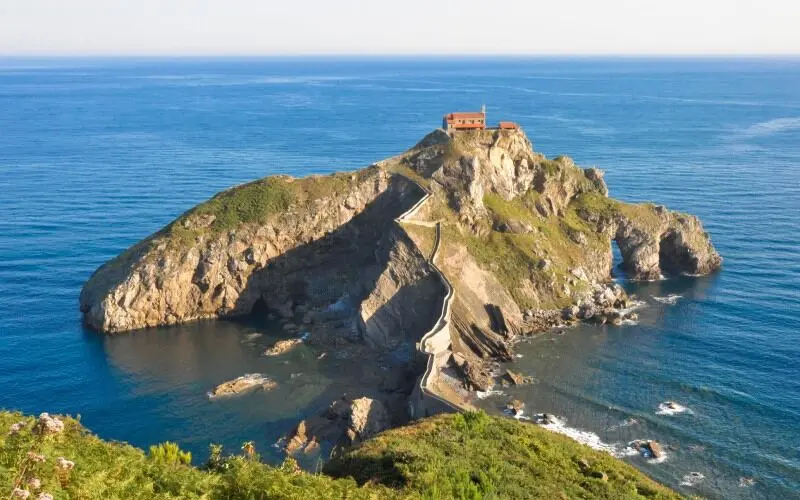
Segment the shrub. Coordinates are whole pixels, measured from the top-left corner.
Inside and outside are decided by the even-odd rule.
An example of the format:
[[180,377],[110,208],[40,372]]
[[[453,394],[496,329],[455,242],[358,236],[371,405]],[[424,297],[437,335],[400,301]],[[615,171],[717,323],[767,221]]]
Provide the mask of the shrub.
[[172,442],[166,442],[158,445],[151,446],[149,450],[149,457],[156,463],[166,465],[187,465],[191,463],[192,456],[190,452],[181,450],[177,444]]

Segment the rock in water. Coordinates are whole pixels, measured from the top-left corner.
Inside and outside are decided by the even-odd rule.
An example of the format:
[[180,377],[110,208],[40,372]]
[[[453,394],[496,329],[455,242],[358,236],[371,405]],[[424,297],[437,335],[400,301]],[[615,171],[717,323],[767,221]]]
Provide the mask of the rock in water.
[[525,403],[520,400],[516,399],[506,404],[506,409],[511,415],[515,416],[519,415],[523,413],[525,407]]
[[527,384],[530,381],[526,377],[511,370],[507,369],[504,376],[506,380],[512,383],[513,385],[518,386]]
[[225,382],[217,386],[208,396],[212,398],[216,397],[237,395],[257,389],[270,390],[277,387],[277,383],[264,375],[260,374],[246,374],[230,381]]
[[264,353],[265,356],[272,357],[280,355],[287,352],[292,349],[304,342],[301,338],[295,338],[297,339],[280,340],[273,346],[265,350]]
[[285,450],[288,454],[292,454],[305,447],[309,441],[309,438],[307,434],[307,424],[305,420],[299,422],[286,441]]
[[649,449],[651,454],[653,458],[657,459],[663,457],[664,453],[663,449],[658,441],[653,440],[649,440],[646,444]]

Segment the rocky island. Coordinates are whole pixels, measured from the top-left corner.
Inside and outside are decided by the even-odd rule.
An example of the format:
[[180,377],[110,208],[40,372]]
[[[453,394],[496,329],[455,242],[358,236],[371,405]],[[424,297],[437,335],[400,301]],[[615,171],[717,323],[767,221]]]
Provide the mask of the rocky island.
[[[309,344],[324,345],[326,350],[362,346],[376,353],[409,352],[406,369],[415,379],[394,392],[386,403],[392,413],[406,412],[405,419],[470,408],[471,390],[486,390],[496,382],[490,363],[512,358],[514,338],[580,320],[618,324],[631,314],[627,294],[612,282],[612,244],[618,245],[629,278],[652,281],[671,274],[703,275],[717,270],[722,262],[698,218],[653,204],[629,204],[609,198],[602,170],[578,167],[568,156],[549,159],[535,151],[522,129],[447,132],[435,130],[406,152],[351,173],[301,178],[274,176],[229,189],[183,214],[168,226],[99,268],[84,286],[79,302],[87,324],[98,331],[113,333],[196,320],[258,314],[283,319],[294,332],[293,320],[310,333]],[[303,444],[316,441],[318,436],[304,436]]]

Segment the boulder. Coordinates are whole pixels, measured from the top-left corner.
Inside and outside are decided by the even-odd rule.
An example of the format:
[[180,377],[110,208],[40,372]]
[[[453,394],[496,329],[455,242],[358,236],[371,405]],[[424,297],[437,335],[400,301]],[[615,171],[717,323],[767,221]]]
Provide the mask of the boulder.
[[303,420],[299,422],[286,441],[285,450],[287,453],[292,454],[305,447],[308,442],[307,427],[306,421]]
[[544,413],[543,413],[538,420],[538,423],[542,425],[552,425],[557,423],[558,422],[556,418],[552,414]]
[[523,412],[525,407],[525,403],[518,399],[514,399],[506,404],[506,410],[514,416],[519,415]]
[[355,433],[358,438],[363,441],[389,428],[390,424],[389,415],[384,405],[379,401],[367,397],[363,397],[353,401],[351,406],[350,423],[350,427]]
[[580,310],[576,305],[566,306],[562,311],[562,318],[566,320],[571,321],[577,319],[580,312]]
[[656,459],[660,458],[664,455],[664,451],[661,445],[658,441],[654,440],[637,440],[631,443],[631,445],[634,449],[640,451],[643,455],[647,457]]
[[277,383],[266,376],[261,374],[246,374],[230,381],[224,382],[215,387],[208,397],[231,396],[236,395],[251,391],[256,389],[269,390],[273,389],[277,387]]
[[300,338],[294,338],[296,339],[279,340],[276,344],[269,348],[265,350],[263,354],[266,356],[271,357],[277,356],[283,354],[300,345],[304,341]]
[[652,440],[648,440],[646,443],[647,447],[648,447],[653,458],[658,458],[663,457],[664,453],[663,449],[658,441]]
[[533,232],[534,230],[533,226],[529,223],[517,220],[511,219],[503,222],[499,222],[494,225],[494,229],[500,232],[516,234],[525,234]]
[[504,379],[505,379],[513,385],[517,386],[522,385],[529,383],[529,379],[522,375],[514,372],[511,370],[507,369],[504,375]]
[[594,304],[589,303],[583,303],[580,307],[577,317],[584,320],[589,320],[593,318],[596,313]]
[[390,416],[385,406],[379,401],[365,397],[352,400],[343,397],[333,402],[324,412],[299,422],[295,429],[287,436],[285,450],[289,455],[300,451],[310,454],[318,452],[322,443],[326,442],[341,450],[367,439],[389,428],[391,424]]
[[47,412],[41,413],[33,429],[34,433],[45,435],[58,434],[64,430],[64,425],[63,421],[56,417],[51,417]]

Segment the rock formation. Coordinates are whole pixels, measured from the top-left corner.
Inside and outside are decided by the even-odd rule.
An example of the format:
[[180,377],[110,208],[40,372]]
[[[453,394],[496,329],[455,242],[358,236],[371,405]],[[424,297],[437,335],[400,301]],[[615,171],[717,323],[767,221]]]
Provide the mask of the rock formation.
[[291,350],[301,344],[303,340],[299,338],[294,339],[280,340],[276,344],[269,348],[264,351],[264,355],[270,357],[278,356]]
[[242,394],[256,389],[269,390],[277,387],[277,383],[266,376],[261,374],[247,374],[228,381],[224,382],[215,387],[209,394],[210,398],[225,396],[232,396]]
[[[454,291],[447,322],[451,345],[437,359],[448,362],[470,388],[487,389],[493,381],[487,362],[512,357],[512,342],[518,335],[548,328],[566,321],[587,320],[619,324],[627,318],[628,296],[611,282],[613,241],[618,246],[630,279],[650,280],[673,274],[703,275],[718,269],[722,262],[697,218],[651,204],[629,204],[610,199],[602,170],[579,168],[569,157],[546,158],[535,150],[522,130],[462,131],[450,135],[437,129],[407,152],[353,173],[295,179],[285,176],[271,177],[225,191],[194,208],[157,233],[100,267],[85,285],[79,301],[88,326],[110,333],[195,320],[262,313],[283,320],[288,333],[311,332],[309,344],[330,341],[330,349],[352,341],[382,352],[408,352],[440,321],[447,281]],[[415,205],[428,192],[429,198],[400,223],[395,219]],[[423,364],[412,355],[408,365],[418,371]],[[435,247],[436,265],[428,260]]]
[[300,422],[287,437],[285,448],[287,453],[292,454],[302,451],[306,453],[312,453],[318,451],[320,443],[326,443],[333,446],[337,450],[343,450],[372,437],[389,428],[391,421],[388,410],[380,401],[365,397],[351,400],[344,397],[333,402],[328,409],[316,416]]

